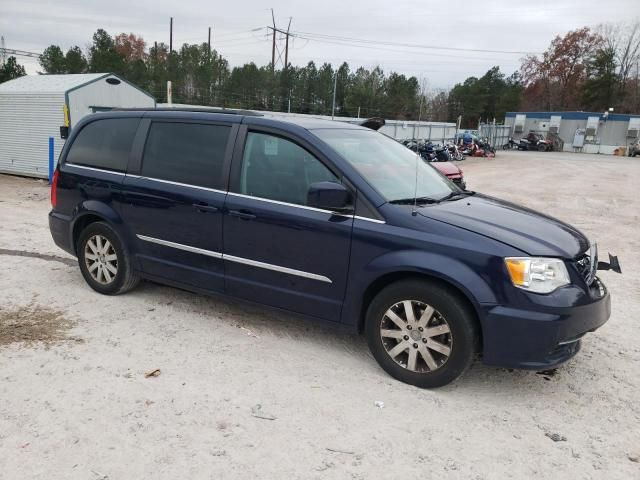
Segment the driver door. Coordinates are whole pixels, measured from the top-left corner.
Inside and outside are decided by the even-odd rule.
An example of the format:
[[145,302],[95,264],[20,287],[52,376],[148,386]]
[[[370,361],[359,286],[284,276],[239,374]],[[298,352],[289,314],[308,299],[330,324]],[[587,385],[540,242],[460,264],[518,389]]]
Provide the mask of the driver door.
[[353,217],[307,206],[307,192],[312,183],[323,181],[339,181],[339,177],[322,159],[310,152],[312,147],[285,136],[264,131],[254,130],[246,134],[234,159],[230,189],[225,205],[224,230],[225,287],[228,294],[304,314],[338,322],[345,293],[350,254]]

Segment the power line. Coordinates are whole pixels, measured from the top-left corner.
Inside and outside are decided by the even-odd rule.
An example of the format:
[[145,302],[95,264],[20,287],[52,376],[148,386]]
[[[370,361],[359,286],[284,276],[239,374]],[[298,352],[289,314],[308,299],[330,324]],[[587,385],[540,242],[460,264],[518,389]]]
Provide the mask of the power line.
[[293,31],[293,35],[318,41],[329,40],[340,41],[344,43],[349,43],[353,46],[358,46],[358,44],[377,45],[381,45],[414,48],[423,49],[430,49],[452,51],[472,52],[477,53],[491,53],[521,55],[536,55],[541,52],[500,50],[494,49],[482,49],[444,46],[419,44],[398,42],[385,41],[347,37],[300,31]]
[[12,49],[4,48],[0,48],[0,55],[6,56],[5,55],[21,56],[33,58],[40,58],[41,54],[34,52]]

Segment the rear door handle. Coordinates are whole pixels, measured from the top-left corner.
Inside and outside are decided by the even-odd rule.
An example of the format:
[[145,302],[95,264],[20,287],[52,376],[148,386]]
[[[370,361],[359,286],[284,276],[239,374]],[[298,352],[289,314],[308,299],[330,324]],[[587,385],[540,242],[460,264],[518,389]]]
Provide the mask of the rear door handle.
[[195,208],[199,211],[204,213],[205,212],[216,212],[220,209],[218,207],[214,206],[204,203],[194,203],[193,206]]
[[248,211],[244,210],[229,210],[229,215],[242,219],[248,220],[255,219],[256,215]]

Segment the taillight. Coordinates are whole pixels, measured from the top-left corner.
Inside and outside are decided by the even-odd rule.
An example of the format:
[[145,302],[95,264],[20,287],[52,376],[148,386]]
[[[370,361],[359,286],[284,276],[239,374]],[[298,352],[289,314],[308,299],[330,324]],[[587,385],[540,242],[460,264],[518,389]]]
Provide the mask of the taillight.
[[59,173],[59,171],[57,168],[54,172],[51,184],[51,204],[53,208],[55,208],[57,204],[57,185]]

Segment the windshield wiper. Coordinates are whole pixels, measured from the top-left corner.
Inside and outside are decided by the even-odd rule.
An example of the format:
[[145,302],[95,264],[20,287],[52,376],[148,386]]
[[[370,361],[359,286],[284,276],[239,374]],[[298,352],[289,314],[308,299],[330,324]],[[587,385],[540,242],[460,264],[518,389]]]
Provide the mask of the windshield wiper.
[[423,204],[438,203],[440,200],[429,197],[418,197],[416,198],[413,197],[409,198],[397,199],[389,201],[389,203],[394,204],[405,204],[409,205],[418,204]]
[[450,200],[456,197],[461,196],[469,196],[475,194],[475,191],[462,190],[460,191],[453,191],[438,200],[439,202],[444,201]]

